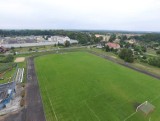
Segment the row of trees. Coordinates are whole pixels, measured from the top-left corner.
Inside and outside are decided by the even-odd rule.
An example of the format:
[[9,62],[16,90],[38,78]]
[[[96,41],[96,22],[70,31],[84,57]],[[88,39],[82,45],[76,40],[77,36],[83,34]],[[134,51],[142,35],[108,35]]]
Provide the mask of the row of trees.
[[160,34],[159,33],[155,34],[156,33],[153,33],[149,34],[145,34],[141,36],[133,36],[130,38],[142,41],[151,42],[152,41],[156,42],[160,42]]

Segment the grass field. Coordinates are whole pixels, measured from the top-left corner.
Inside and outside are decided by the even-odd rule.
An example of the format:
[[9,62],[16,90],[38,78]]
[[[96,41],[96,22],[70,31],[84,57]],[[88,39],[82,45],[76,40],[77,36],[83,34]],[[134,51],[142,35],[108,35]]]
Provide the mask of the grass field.
[[147,100],[153,104],[156,108],[149,116],[145,116],[141,113],[136,113],[126,121],[160,121],[160,84],[160,80],[158,80],[130,69],[116,64],[86,52],[71,52],[73,53],[68,53],[42,56],[35,59],[35,64],[44,106],[45,114],[48,121],[123,121],[130,115],[135,112],[137,106]]
[[0,79],[0,84],[7,83],[9,81],[11,81],[10,78],[11,77],[14,75],[16,68],[17,67],[13,67],[10,71],[9,68],[10,68],[14,65],[16,64],[13,63],[0,63],[0,78],[4,78],[2,79]]

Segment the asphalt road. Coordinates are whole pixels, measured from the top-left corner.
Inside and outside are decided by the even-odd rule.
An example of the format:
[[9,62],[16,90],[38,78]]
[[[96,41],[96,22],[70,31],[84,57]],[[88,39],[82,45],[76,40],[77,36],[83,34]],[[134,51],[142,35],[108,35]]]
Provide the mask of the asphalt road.
[[32,57],[28,59],[27,66],[27,81],[28,79],[27,86],[27,91],[26,102],[27,106],[26,113],[26,121],[45,121],[45,115],[44,113],[42,101],[39,89],[38,81],[37,78],[34,66],[34,60]]

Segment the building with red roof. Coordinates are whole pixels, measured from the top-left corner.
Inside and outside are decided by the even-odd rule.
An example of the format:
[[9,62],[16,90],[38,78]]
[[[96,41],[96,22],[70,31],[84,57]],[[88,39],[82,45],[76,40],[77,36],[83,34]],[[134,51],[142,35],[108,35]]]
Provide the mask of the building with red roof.
[[105,45],[108,46],[109,46],[110,50],[111,48],[115,49],[119,49],[120,47],[120,45],[116,43],[113,43],[109,42]]

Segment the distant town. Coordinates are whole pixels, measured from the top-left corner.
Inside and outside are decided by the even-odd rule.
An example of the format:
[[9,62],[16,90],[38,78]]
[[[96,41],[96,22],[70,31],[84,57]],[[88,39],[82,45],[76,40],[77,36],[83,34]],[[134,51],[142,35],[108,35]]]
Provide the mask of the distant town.
[[[137,121],[141,121],[145,117],[155,113],[155,120],[160,111],[157,111],[159,104],[153,103],[154,100],[159,100],[159,95],[157,99],[157,96],[159,92],[160,66],[160,34],[154,33],[115,32],[85,31],[46,30],[0,30],[0,119],[11,120],[22,121],[29,120],[46,121],[45,117],[50,120],[50,115],[44,110],[49,110],[52,116],[56,117],[61,120],[61,115],[63,115],[64,119],[73,119],[77,117],[69,114],[66,118],[66,112],[78,111],[77,115],[83,118],[82,120],[94,119],[96,117],[89,114],[93,113],[104,120],[112,119],[115,113],[119,114],[118,119],[125,121],[133,116]],[[112,116],[108,115],[106,117],[106,112],[113,112]],[[135,99],[131,99],[128,104],[128,97],[135,97]],[[140,116],[142,113],[142,117],[134,117],[136,113]],[[115,110],[109,109],[113,104]],[[125,114],[120,110],[122,107],[124,110]],[[103,115],[99,115],[99,111],[103,113]],[[79,113],[85,111],[84,115]],[[148,98],[151,94],[153,98]],[[146,98],[138,101],[145,96]],[[55,115],[54,110],[58,115]],[[121,101],[123,105],[118,102]],[[81,108],[77,107],[78,104]],[[17,116],[20,118],[17,120]]]
[[56,44],[65,44],[66,41],[70,42],[70,44],[78,44],[78,41],[76,40],[70,39],[69,37],[65,36],[51,36],[47,38],[47,36],[19,36],[17,37],[0,37],[0,45],[6,48],[17,47],[22,47],[37,46]]

